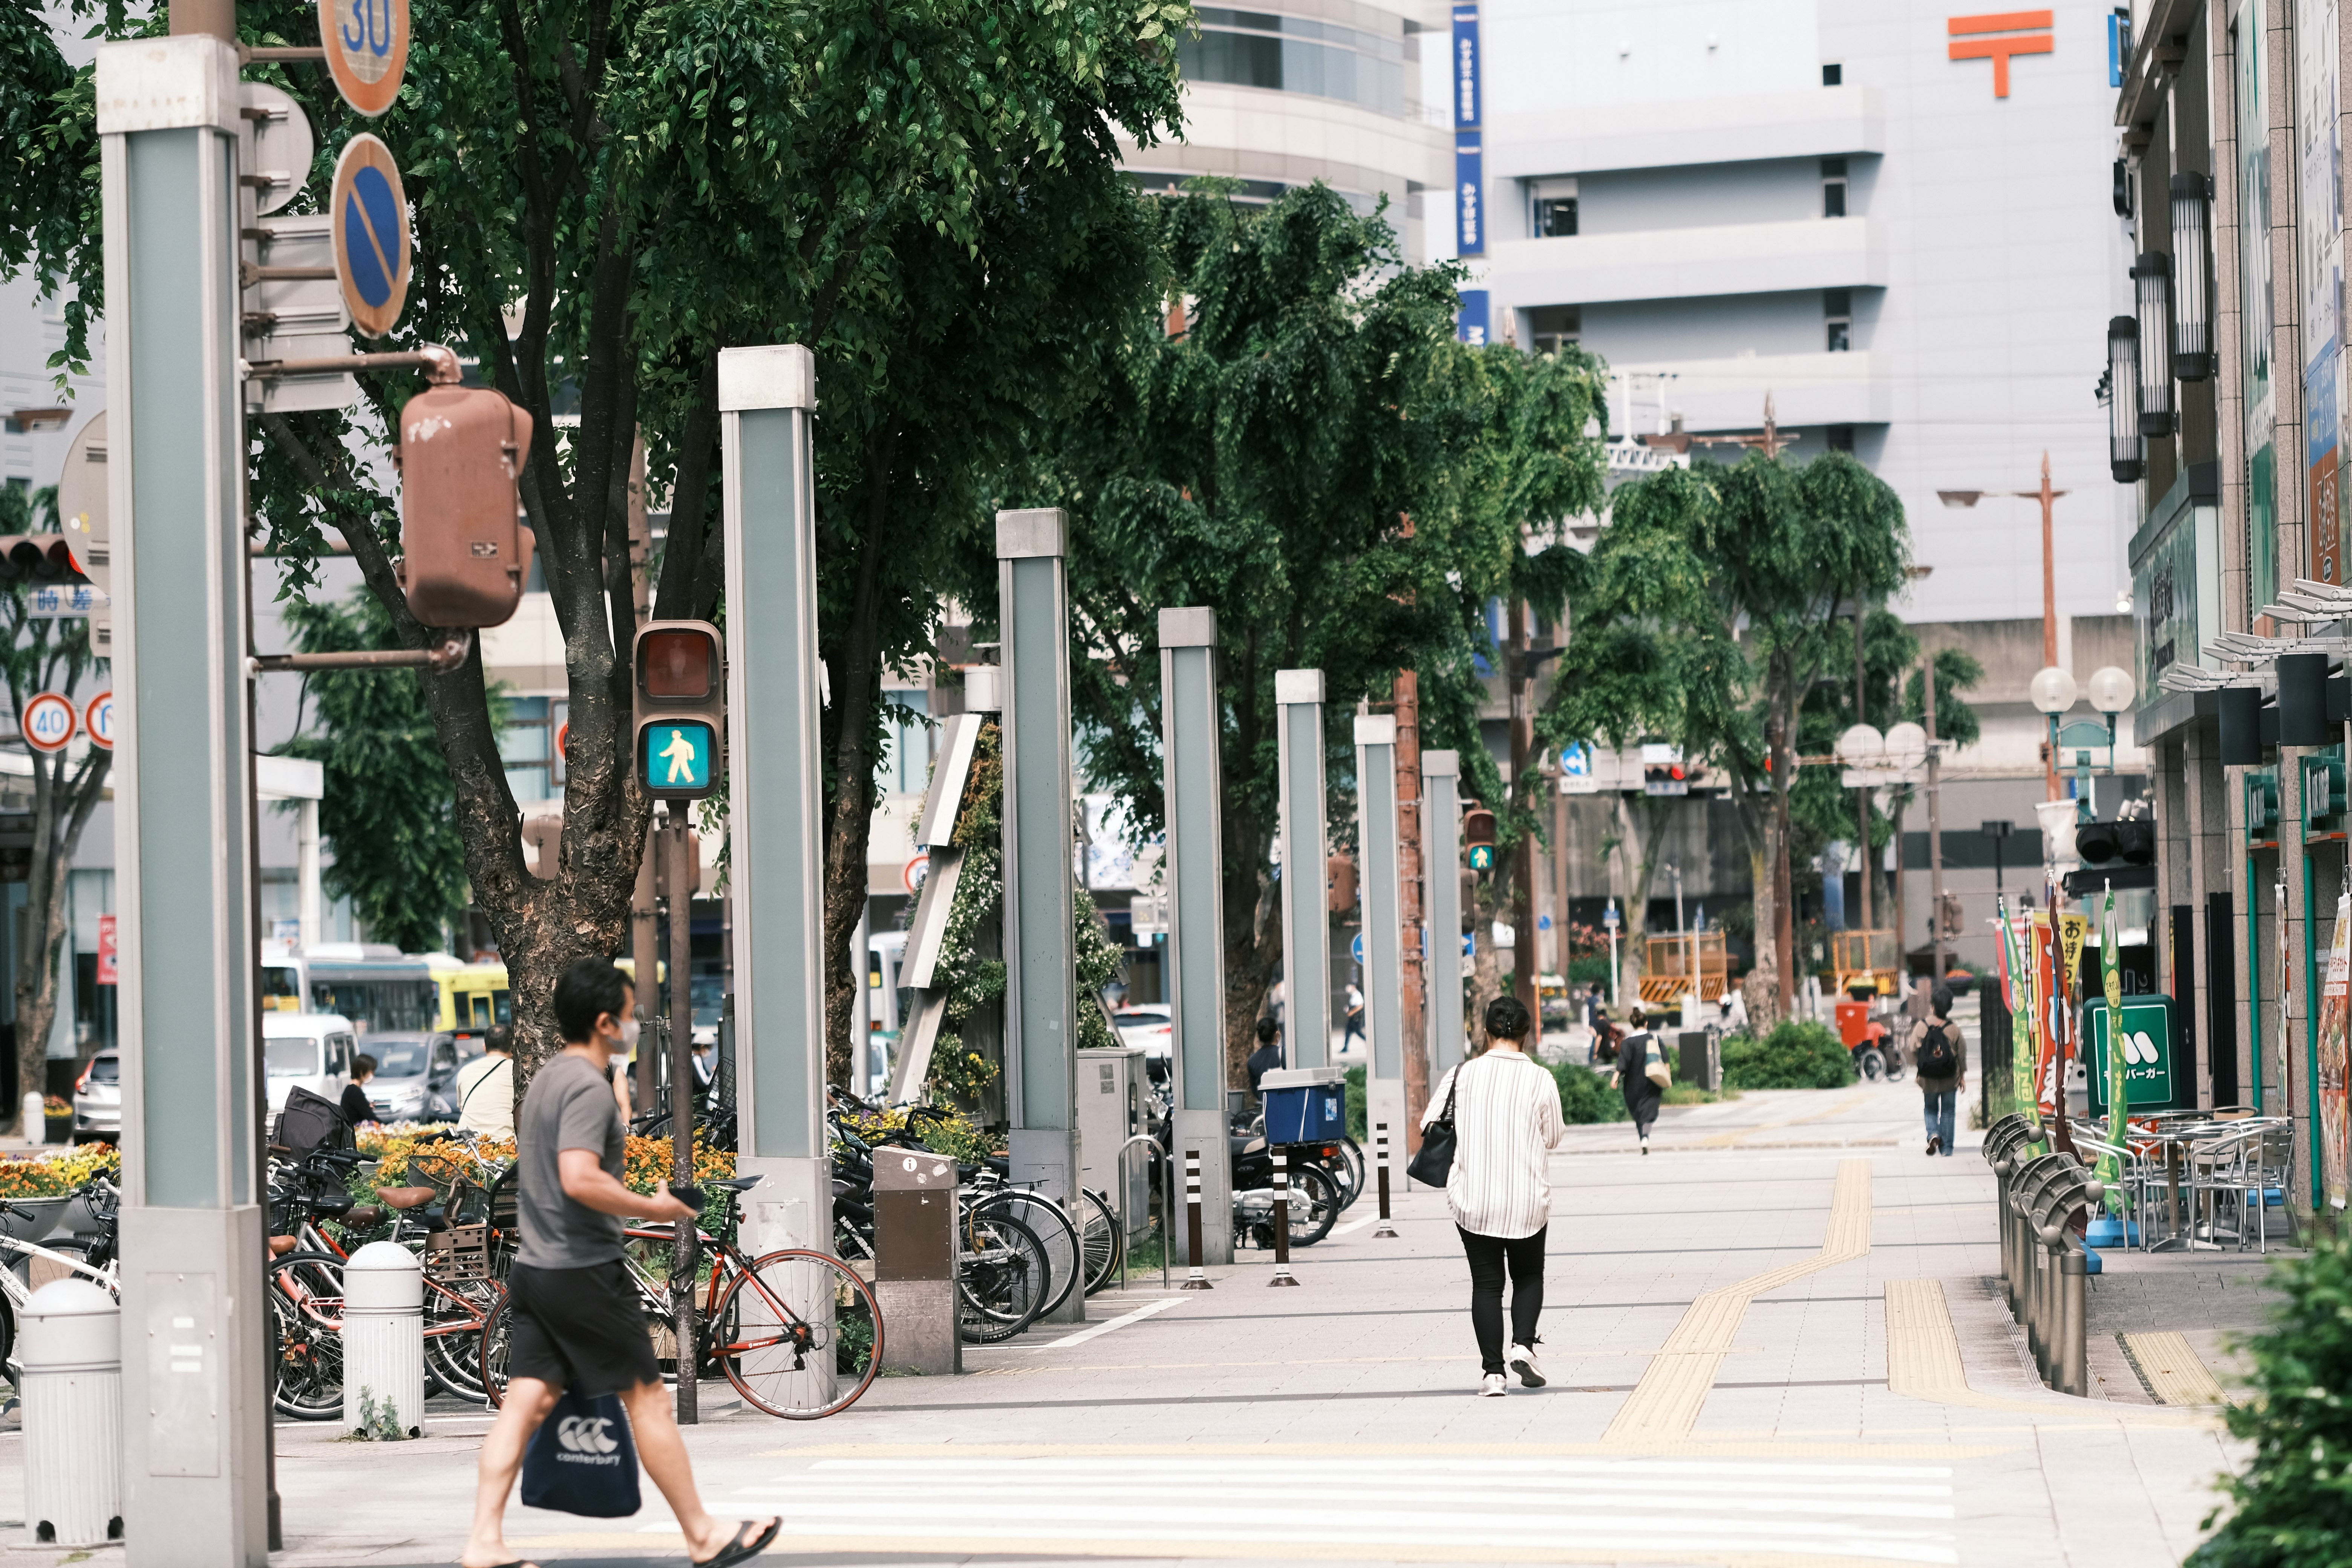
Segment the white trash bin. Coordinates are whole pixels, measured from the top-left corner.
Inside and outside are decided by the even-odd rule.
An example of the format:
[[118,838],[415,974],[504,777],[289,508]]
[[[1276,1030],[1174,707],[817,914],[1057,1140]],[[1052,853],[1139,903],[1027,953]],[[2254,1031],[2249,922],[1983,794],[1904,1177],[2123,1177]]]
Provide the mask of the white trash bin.
[[394,1423],[403,1436],[421,1436],[424,1400],[421,1309],[423,1282],[420,1260],[404,1247],[390,1242],[374,1242],[360,1248],[344,1265],[343,1344],[343,1420],[347,1431],[369,1426],[362,1410],[363,1398],[373,1401],[379,1419],[369,1435],[380,1435],[383,1411],[394,1411]]
[[53,1280],[33,1293],[23,1311],[21,1392],[26,1544],[87,1548],[122,1540],[121,1317],[119,1305],[104,1289],[84,1279]]

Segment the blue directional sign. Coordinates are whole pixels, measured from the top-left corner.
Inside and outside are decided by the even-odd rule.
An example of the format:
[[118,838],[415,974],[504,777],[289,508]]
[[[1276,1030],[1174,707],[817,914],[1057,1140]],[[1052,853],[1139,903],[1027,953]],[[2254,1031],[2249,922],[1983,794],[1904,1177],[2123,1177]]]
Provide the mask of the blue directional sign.
[[1350,952],[1353,961],[1360,966],[1366,963],[1366,945],[1363,932],[1359,931],[1352,940],[1350,946]]
[[639,761],[644,786],[655,795],[700,795],[711,788],[716,737],[711,725],[699,720],[679,720],[648,724],[640,731],[641,751]]

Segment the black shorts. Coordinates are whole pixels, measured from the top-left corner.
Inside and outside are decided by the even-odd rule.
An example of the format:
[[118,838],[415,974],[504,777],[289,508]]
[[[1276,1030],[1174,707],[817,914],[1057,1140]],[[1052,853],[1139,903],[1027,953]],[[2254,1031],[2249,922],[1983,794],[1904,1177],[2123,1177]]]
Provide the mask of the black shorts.
[[660,1370],[638,1293],[625,1263],[618,1259],[603,1264],[570,1269],[543,1269],[519,1263],[512,1265],[508,1284],[513,1309],[508,1362],[509,1378],[532,1378],[590,1396],[614,1394],[660,1379]]

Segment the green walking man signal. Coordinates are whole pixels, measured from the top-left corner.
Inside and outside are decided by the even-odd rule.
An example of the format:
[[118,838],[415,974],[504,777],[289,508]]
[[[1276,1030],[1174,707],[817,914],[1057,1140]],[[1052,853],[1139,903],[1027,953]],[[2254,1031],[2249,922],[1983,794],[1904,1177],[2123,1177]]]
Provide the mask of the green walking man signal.
[[634,646],[635,682],[634,763],[641,786],[656,799],[688,800],[704,798],[716,792],[724,775],[723,742],[725,714],[723,642],[718,629],[707,622],[683,620],[649,622],[637,632]]

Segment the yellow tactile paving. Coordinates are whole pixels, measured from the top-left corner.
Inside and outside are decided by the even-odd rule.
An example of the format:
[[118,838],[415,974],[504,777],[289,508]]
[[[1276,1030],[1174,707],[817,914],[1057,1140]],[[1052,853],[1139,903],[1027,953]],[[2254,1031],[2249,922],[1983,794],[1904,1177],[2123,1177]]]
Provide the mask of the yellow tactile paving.
[[2185,1336],[2177,1331],[2123,1334],[2124,1342],[2153,1394],[2165,1405],[2220,1405],[2230,1403],[2230,1397]]
[[1703,1294],[1692,1304],[1605,1434],[1608,1440],[1671,1441],[1689,1436],[1726,1355],[1730,1352],[1751,1300],[1822,1268],[1860,1258],[1869,1251],[1871,1173],[1867,1160],[1851,1159],[1840,1162],[1825,1237],[1816,1256]]
[[[1888,1281],[1885,1287],[1888,1387],[1893,1394],[1951,1406],[2042,1415],[2062,1422],[2101,1417],[2127,1426],[2179,1427],[2210,1425],[2209,1419],[2096,1400],[2017,1398],[1979,1392],[1970,1387],[1940,1281],[1910,1279]],[[2140,1337],[2179,1340],[2178,1334]]]

